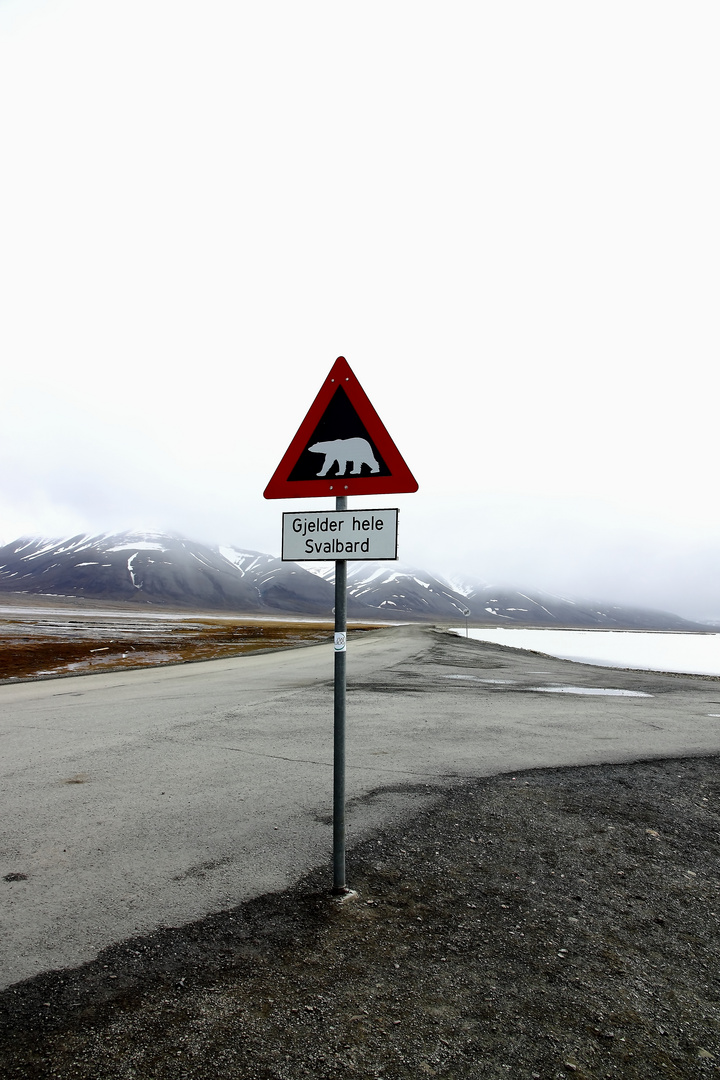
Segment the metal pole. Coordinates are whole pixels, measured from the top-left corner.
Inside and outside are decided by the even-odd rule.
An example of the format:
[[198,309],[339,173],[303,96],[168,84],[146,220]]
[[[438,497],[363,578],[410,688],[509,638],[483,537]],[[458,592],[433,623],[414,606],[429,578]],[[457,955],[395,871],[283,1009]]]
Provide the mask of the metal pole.
[[[335,564],[334,703],[334,774],[333,797],[333,894],[342,894],[347,892],[345,872],[345,730],[346,708],[346,654],[347,618],[347,560],[337,560]],[[336,511],[347,510],[347,496],[338,496],[336,500]]]

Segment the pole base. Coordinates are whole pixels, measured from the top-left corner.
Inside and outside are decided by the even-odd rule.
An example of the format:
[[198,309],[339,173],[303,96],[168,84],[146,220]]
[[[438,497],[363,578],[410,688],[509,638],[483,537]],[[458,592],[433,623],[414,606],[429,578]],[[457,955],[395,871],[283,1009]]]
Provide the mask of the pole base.
[[359,895],[357,891],[349,888],[345,888],[332,891],[331,898],[335,903],[343,904],[347,902],[358,898]]

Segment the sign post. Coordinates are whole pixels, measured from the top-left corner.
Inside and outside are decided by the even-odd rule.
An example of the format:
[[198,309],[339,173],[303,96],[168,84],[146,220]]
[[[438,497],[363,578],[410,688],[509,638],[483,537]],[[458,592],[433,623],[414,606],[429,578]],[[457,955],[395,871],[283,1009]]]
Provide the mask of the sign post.
[[[333,765],[333,894],[340,895],[347,891],[345,861],[346,834],[345,826],[345,758],[347,625],[347,559],[335,560],[335,614],[334,637],[334,713],[333,740],[334,744]],[[347,510],[347,496],[341,496],[336,498],[336,510]]]
[[297,561],[335,561],[333,813],[333,894],[340,896],[348,894],[345,865],[345,774],[347,620],[347,559],[397,559],[397,510],[380,509],[348,512],[348,496],[417,491],[418,485],[345,359],[339,356],[265,490],[265,498],[335,497],[335,511],[285,513],[283,517],[282,560]]

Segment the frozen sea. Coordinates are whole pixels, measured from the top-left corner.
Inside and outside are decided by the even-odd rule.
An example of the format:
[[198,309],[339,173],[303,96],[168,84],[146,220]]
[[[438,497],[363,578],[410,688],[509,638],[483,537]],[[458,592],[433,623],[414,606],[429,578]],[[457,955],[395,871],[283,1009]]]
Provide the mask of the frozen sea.
[[[467,634],[474,639],[544,653],[556,657],[609,667],[720,675],[720,633],[696,634],[617,631],[530,629],[470,629]],[[456,627],[454,632],[464,637],[466,627]]]

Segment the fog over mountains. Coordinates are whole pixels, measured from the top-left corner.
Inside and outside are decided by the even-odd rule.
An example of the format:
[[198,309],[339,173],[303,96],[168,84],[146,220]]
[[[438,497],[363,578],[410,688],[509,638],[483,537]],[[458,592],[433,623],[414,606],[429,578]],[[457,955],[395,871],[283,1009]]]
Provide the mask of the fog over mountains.
[[[126,532],[117,534],[81,535],[66,539],[22,538],[0,548],[0,593],[72,597],[255,615],[294,615],[330,617],[334,603],[334,565],[286,563],[270,555],[228,546],[209,546],[178,535]],[[462,622],[466,610],[470,621],[483,625],[677,630],[708,629],[706,625],[690,622],[670,613],[529,592],[468,580],[448,580],[393,562],[350,562],[348,569],[348,614],[352,619]]]

